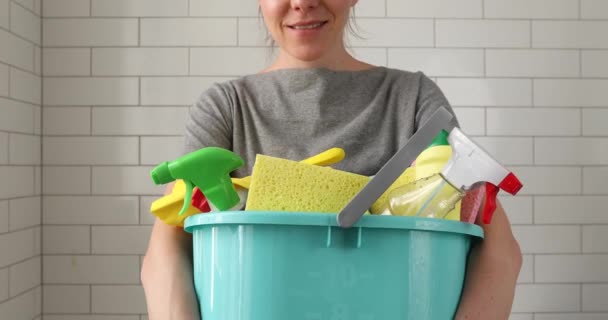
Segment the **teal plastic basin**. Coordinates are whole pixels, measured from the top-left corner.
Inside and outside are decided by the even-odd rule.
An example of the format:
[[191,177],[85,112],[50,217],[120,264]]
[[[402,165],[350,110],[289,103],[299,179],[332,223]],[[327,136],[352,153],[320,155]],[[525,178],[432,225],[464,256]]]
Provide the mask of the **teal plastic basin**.
[[391,216],[363,216],[353,228],[343,229],[337,226],[335,214],[318,213],[262,212],[239,211],[202,214],[189,217],[185,223],[185,229],[193,234],[194,281],[203,320],[403,320],[407,319],[444,320],[452,319],[457,308],[464,282],[467,257],[472,243],[483,237],[483,230],[477,225],[439,219]]

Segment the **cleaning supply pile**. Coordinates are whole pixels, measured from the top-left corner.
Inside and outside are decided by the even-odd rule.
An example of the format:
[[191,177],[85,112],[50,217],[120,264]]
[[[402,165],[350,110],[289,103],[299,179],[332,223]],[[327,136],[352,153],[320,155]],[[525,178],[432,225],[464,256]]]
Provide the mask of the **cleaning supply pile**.
[[[183,226],[186,218],[195,214],[218,211],[252,211],[307,212],[338,214],[339,224],[348,227],[363,214],[409,216],[454,220],[474,224],[483,203],[482,220],[484,224],[490,224],[497,194],[500,189],[514,195],[521,189],[522,185],[515,175],[506,169],[459,129],[454,127],[431,136],[432,142],[422,146],[424,151],[418,155],[412,163],[399,163],[408,156],[407,144],[372,177],[365,176],[331,168],[347,156],[341,148],[333,148],[299,162],[266,155],[258,154],[250,177],[231,178],[231,172],[243,166],[244,162],[237,154],[221,148],[211,147],[201,149],[169,162],[164,162],[152,170],[151,177],[155,184],[176,182],[171,194],[165,196],[152,203],[151,212],[169,225]],[[421,137],[412,137],[413,142],[424,141]],[[419,134],[428,136],[428,130]]]

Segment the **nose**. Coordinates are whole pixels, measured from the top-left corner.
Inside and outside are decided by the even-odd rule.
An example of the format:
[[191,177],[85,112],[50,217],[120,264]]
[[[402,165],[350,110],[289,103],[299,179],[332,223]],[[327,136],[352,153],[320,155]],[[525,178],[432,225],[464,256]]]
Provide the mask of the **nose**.
[[313,9],[319,5],[319,0],[291,0],[291,5],[293,10],[303,12],[307,12]]

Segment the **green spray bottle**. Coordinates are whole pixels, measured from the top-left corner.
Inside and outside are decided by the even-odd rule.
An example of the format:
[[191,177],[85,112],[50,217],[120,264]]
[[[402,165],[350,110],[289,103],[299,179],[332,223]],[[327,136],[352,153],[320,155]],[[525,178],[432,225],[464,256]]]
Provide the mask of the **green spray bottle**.
[[221,211],[230,209],[239,203],[240,198],[231,181],[230,173],[244,165],[243,159],[231,151],[222,148],[214,147],[206,147],[190,153],[170,162],[165,162],[154,168],[151,172],[152,179],[156,185],[169,183],[178,179],[182,179],[186,185],[186,193],[184,199],[184,204],[179,214],[183,214],[187,209],[190,203],[194,186],[198,187],[213,206]]

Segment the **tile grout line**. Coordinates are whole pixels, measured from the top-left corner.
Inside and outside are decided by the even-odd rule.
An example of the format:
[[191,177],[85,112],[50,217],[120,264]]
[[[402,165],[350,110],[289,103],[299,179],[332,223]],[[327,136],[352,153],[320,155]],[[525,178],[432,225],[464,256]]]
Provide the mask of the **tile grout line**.
[[384,0],[384,17],[388,17],[388,5],[387,1],[389,0]]
[[532,49],[534,48],[533,43],[533,19],[530,19],[529,22],[529,33],[530,39],[529,48]]
[[583,284],[581,283],[579,283],[579,311],[582,312],[583,310],[583,293],[584,295],[583,288]]
[[41,95],[40,106],[40,145],[40,190],[40,237],[39,241],[40,255],[40,311],[41,319],[44,318],[44,251],[43,247],[44,229],[44,211],[45,213],[43,202],[44,197],[43,182],[44,154],[44,129],[44,71],[44,62],[43,58],[44,54],[44,27],[43,20],[44,4],[42,0],[40,2],[40,55],[38,63],[40,67],[39,69],[41,80],[41,86],[40,91]]

